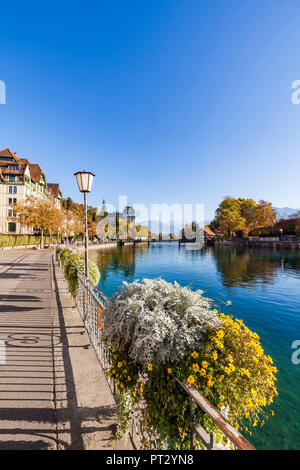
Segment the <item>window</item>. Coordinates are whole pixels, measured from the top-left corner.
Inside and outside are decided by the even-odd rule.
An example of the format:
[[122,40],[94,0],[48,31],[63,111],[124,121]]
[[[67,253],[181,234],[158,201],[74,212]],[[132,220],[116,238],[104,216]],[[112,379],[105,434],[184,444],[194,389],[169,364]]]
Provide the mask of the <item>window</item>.
[[17,188],[15,185],[13,188],[13,193],[16,194],[17,192]]
[[16,165],[9,165],[9,169],[12,170],[17,170],[20,168]]
[[9,179],[10,182],[15,182],[15,176],[10,176]]
[[16,223],[10,222],[8,224],[8,232],[16,232]]
[[17,199],[15,198],[9,198],[8,202],[9,206],[13,206],[12,205],[17,203]]
[[8,210],[8,217],[12,217],[13,211],[12,210]]
[[0,160],[3,161],[12,161],[13,163],[14,159],[10,157],[0,157]]
[[11,195],[13,191],[11,190],[13,189],[12,186],[9,186],[9,192]]

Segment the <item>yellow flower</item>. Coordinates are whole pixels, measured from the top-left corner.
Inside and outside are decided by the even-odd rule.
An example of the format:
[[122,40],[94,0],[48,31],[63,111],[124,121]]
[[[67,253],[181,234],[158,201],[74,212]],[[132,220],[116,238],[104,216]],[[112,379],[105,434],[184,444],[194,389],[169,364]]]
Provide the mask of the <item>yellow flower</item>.
[[213,312],[218,313],[218,310],[216,309],[213,310],[215,311]]
[[171,374],[172,372],[171,368],[168,368],[167,370],[168,374]]
[[197,373],[199,370],[199,365],[196,363],[194,363],[192,367],[193,367],[194,372]]
[[129,375],[127,378],[128,381],[131,381],[131,377]]
[[224,332],[223,330],[218,330],[216,334],[218,338],[222,339],[223,338],[225,333]]
[[190,385],[194,384],[195,383],[195,379],[191,374],[187,379],[187,381],[189,384]]
[[148,371],[152,371],[152,367],[153,369],[152,364],[152,363],[148,363]]
[[222,375],[219,377],[219,381],[222,382],[224,378],[224,375]]
[[248,377],[250,377],[251,374],[250,373],[248,369],[242,368],[241,369],[241,374],[242,376],[245,375]]
[[118,368],[121,368],[122,366],[122,362],[118,362]]
[[214,350],[212,354],[213,361],[214,359],[215,361],[218,357],[218,354],[216,350]]
[[202,366],[204,369],[208,367],[208,362],[206,361],[202,361]]
[[192,354],[191,352],[191,358],[192,356],[195,360],[199,355],[195,350]]
[[201,368],[200,373],[201,376],[205,376],[206,374],[206,370],[203,368]]
[[207,383],[208,387],[213,387],[214,383],[215,383],[215,379],[211,376],[208,375],[208,381]]

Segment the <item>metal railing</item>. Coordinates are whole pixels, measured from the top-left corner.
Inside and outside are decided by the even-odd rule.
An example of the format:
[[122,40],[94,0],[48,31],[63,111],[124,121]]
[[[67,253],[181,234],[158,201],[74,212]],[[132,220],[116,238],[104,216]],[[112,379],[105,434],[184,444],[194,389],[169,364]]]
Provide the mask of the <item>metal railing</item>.
[[[195,405],[199,406],[209,418],[210,417],[233,445],[234,449],[247,450],[254,450],[254,448],[240,432],[196,389],[176,379],[178,383],[186,392],[189,396],[190,404],[191,434],[191,449],[195,449],[195,437],[198,437],[206,449],[213,450],[221,448],[216,443],[216,437],[214,432],[208,433],[200,424],[195,422]],[[85,275],[79,272],[78,275],[78,289],[76,299],[77,306],[84,323],[92,344],[95,350],[102,367],[106,372],[111,365],[110,354],[106,349],[101,340],[100,334],[102,325],[102,313],[105,303],[108,299]],[[106,377],[110,388],[116,399],[116,388],[115,381],[110,377]],[[131,422],[130,433],[134,442],[140,440],[134,433],[134,428]]]
[[[77,295],[75,301],[85,326],[102,368],[105,372],[111,366],[110,353],[104,346],[101,340],[100,335],[102,324],[102,313],[107,297],[82,273],[78,271],[78,286]],[[116,387],[115,382],[112,378],[106,377],[107,381],[112,392],[116,399]]]

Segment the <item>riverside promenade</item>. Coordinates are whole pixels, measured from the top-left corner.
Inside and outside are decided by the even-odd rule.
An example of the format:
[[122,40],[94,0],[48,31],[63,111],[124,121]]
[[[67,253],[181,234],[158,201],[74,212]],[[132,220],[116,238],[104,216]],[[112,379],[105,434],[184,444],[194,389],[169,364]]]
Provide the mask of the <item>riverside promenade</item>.
[[[117,411],[115,403],[98,360],[86,333],[80,316],[69,293],[61,270],[54,261],[53,250],[0,252],[0,340],[5,343],[6,358],[4,364],[0,364],[0,449],[56,450],[71,449],[114,449],[112,437],[116,430]],[[118,448],[128,448],[126,444],[118,443]]]

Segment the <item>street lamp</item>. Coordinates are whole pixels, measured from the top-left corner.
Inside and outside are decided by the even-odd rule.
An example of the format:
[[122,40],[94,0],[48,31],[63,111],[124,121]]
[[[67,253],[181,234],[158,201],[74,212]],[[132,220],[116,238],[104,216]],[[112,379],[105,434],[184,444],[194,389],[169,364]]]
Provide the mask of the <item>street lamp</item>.
[[284,229],[280,228],[280,233],[281,237],[280,235],[280,240],[282,241],[283,230]]
[[84,220],[85,230],[85,274],[87,278],[89,277],[88,264],[88,239],[87,216],[87,193],[91,191],[94,175],[93,173],[84,171],[74,173],[76,177],[79,191],[84,193],[84,216],[85,222]]

